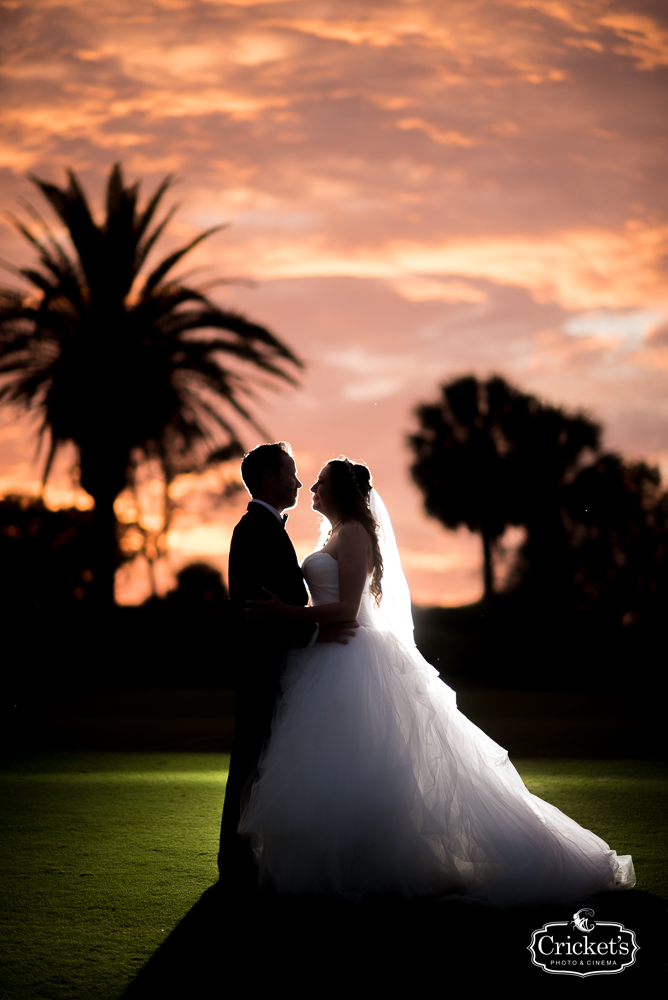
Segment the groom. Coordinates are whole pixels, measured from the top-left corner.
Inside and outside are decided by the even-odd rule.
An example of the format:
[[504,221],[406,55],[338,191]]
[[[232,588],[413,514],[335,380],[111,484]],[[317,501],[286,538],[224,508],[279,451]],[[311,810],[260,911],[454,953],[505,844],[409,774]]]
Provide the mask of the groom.
[[282,512],[296,506],[301,486],[290,446],[285,442],[259,445],[246,455],[241,464],[241,477],[252,498],[244,515],[234,530],[229,554],[229,588],[230,600],[239,638],[236,729],[223,810],[218,863],[222,885],[232,889],[252,889],[257,883],[257,872],[251,856],[249,842],[236,833],[242,808],[249,793],[263,746],[269,738],[274,708],[280,692],[280,677],[288,649],[309,647],[316,641],[336,641],[344,644],[355,635],[356,622],[320,626],[272,615],[247,618],[246,601],[268,599],[264,588],[279,596],[286,604],[306,605],[308,597],[295,551],[284,528],[288,517]]

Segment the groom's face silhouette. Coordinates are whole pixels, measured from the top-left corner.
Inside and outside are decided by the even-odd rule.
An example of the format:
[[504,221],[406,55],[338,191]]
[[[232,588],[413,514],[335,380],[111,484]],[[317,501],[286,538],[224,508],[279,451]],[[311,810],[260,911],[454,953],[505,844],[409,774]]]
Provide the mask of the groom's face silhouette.
[[281,457],[279,472],[275,473],[267,470],[265,474],[264,484],[270,488],[273,495],[271,503],[280,513],[297,505],[299,489],[303,486],[297,476],[297,469],[293,458],[285,452]]

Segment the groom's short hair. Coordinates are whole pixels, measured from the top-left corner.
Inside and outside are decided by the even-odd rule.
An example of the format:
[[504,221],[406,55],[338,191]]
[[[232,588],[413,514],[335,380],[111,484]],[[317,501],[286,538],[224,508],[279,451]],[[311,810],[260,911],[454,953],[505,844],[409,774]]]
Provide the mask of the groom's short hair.
[[291,446],[288,442],[281,441],[273,443],[260,444],[246,454],[241,464],[241,478],[252,497],[261,487],[263,472],[269,470],[277,474],[281,471],[282,456],[286,454],[292,458],[293,453]]

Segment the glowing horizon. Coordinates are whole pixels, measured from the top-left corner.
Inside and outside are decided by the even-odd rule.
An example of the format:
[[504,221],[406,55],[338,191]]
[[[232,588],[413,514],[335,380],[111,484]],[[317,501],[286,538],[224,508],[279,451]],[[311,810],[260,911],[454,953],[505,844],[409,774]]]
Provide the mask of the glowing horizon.
[[[232,226],[201,245],[185,269],[201,267],[203,276],[252,278],[255,288],[235,284],[213,293],[217,301],[268,325],[308,363],[301,390],[263,397],[256,414],[274,438],[293,442],[307,488],[322,462],[340,452],[368,461],[395,522],[413,595],[418,603],[464,603],[480,595],[480,541],[466,533],[449,533],[422,514],[420,496],[409,481],[405,439],[417,403],[435,398],[441,381],[470,372],[484,378],[496,371],[524,389],[570,409],[584,408],[605,425],[605,446],[668,468],[668,327],[665,97],[668,72],[668,17],[657,0],[451,0],[385,0],[370,6],[357,0],[314,6],[298,0],[142,0],[108,5],[99,0],[0,0],[4,26],[0,155],[4,210],[20,214],[20,198],[44,208],[26,172],[62,183],[66,166],[75,169],[97,209],[112,162],[120,160],[128,180],[140,179],[145,199],[169,171],[179,176],[171,197],[182,205],[156,252],[162,255],[204,228],[229,220]],[[224,568],[227,545],[242,497],[221,511],[185,510],[171,535],[171,563],[160,570],[163,590],[184,561],[198,556]],[[5,414],[0,433],[0,492],[38,492],[40,475],[28,424]],[[87,503],[67,479],[72,455],[63,457],[45,496],[55,506]],[[315,521],[303,494],[289,525],[301,555],[316,542]],[[0,223],[0,257],[20,265],[32,260],[30,248],[3,219]],[[141,599],[148,583],[139,565],[133,578],[118,582],[123,600]]]

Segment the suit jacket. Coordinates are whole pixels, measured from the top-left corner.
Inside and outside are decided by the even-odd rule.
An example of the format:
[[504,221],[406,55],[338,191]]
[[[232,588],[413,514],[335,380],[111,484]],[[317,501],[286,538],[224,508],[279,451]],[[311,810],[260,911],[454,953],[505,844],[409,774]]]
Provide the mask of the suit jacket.
[[[247,511],[235,528],[231,543],[229,559],[229,592],[231,605],[241,643],[249,668],[254,671],[264,663],[272,674],[280,665],[288,649],[307,646],[315,631],[315,625],[264,613],[258,619],[246,619],[245,609],[247,600],[268,600],[265,587],[287,604],[304,605],[308,603],[308,597],[299,563],[292,543],[279,519],[261,504],[250,502]],[[241,664],[240,684],[244,685],[244,664]]]

